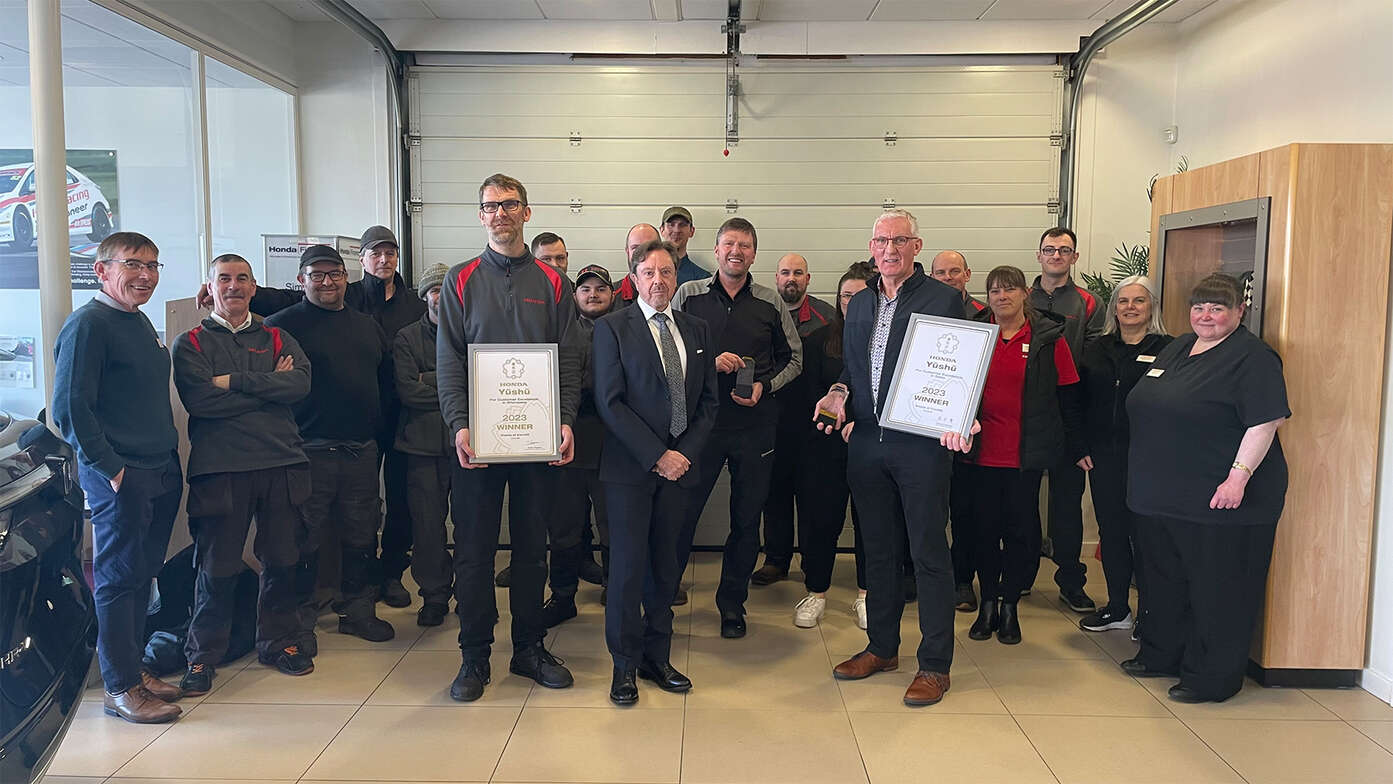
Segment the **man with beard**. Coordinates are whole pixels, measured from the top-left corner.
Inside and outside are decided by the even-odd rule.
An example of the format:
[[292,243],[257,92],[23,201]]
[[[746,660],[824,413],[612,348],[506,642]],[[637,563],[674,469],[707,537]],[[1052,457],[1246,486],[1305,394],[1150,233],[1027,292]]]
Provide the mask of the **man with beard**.
[[564,240],[557,234],[550,232],[542,232],[535,236],[530,244],[533,255],[539,261],[555,268],[563,274],[567,273],[569,257]]
[[542,609],[546,575],[547,522],[557,488],[558,473],[546,464],[521,462],[490,465],[476,462],[470,431],[468,352],[471,343],[557,344],[561,458],[552,465],[564,465],[572,460],[575,443],[573,430],[581,383],[579,354],[569,335],[577,318],[571,284],[559,271],[535,259],[523,239],[523,225],[532,217],[523,183],[505,174],[493,174],[480,185],[478,218],[489,235],[488,246],[480,256],[451,268],[444,281],[437,344],[437,378],[442,414],[453,437],[459,467],[453,476],[452,507],[471,512],[455,526],[455,585],[462,665],[449,690],[453,700],[468,702],[479,699],[491,678],[490,657],[496,613],[492,572],[499,538],[504,490],[508,489],[512,571],[510,590],[513,653],[509,670],[551,689],[572,686],[572,674],[543,646],[546,629]]
[[428,307],[421,320],[398,331],[393,348],[397,394],[403,405],[394,448],[407,456],[407,499],[412,522],[413,553],[410,567],[424,604],[417,614],[417,624],[426,627],[441,625],[447,612],[453,579],[446,529],[454,456],[452,440],[441,415],[436,380],[436,349],[441,286],[449,269],[439,263],[424,272],[416,289]]
[[[751,575],[751,584],[768,585],[786,578],[793,554],[794,530],[795,479],[801,470],[799,450],[793,447],[809,428],[806,412],[821,391],[811,389],[801,372],[778,393],[780,412],[769,494],[764,506],[765,564]],[[796,326],[801,340],[833,321],[835,306],[806,293],[811,280],[807,260],[799,254],[789,253],[779,259],[775,275],[776,287]]]
[[588,265],[577,273],[575,297],[578,317],[570,336],[582,358],[581,396],[574,426],[576,449],[573,461],[562,468],[555,513],[550,518],[551,557],[549,570],[551,595],[544,607],[545,624],[549,628],[578,615],[575,600],[583,565],[594,564],[590,543],[585,535],[590,527],[591,510],[593,506],[604,562],[608,564],[609,532],[604,495],[600,487],[599,470],[604,429],[595,408],[594,391],[594,370],[591,346],[595,320],[609,313],[613,299],[613,288],[608,269],[599,265]]
[[[725,544],[721,580],[715,596],[724,638],[741,638],[746,632],[744,605],[751,575],[758,557],[760,512],[768,493],[779,407],[771,393],[777,392],[801,373],[801,340],[785,305],[773,290],[754,282],[748,271],[756,258],[757,240],[755,227],[746,219],[735,217],[724,222],[717,232],[715,252],[719,270],[715,276],[679,286],[672,307],[709,323],[719,386],[719,407],[713,432],[694,464],[698,477],[679,545],[680,563],[685,567],[701,513],[723,467],[728,464],[731,477],[729,517],[730,532]],[[746,367],[752,371],[748,393],[736,387],[737,373]]]
[[299,278],[306,291],[306,299],[267,318],[266,326],[281,328],[296,338],[313,365],[310,393],[293,406],[311,469],[311,493],[302,508],[309,533],[297,567],[296,587],[300,608],[299,648],[313,658],[318,651],[314,630],[318,615],[314,589],[318,573],[318,551],[324,533],[331,524],[337,531],[341,555],[339,632],[375,642],[390,640],[395,632],[391,624],[376,617],[375,559],[380,512],[378,497],[378,441],[382,426],[383,398],[393,386],[391,347],[381,327],[370,317],[345,305],[346,269],[339,252],[326,245],[314,245],[302,252]]

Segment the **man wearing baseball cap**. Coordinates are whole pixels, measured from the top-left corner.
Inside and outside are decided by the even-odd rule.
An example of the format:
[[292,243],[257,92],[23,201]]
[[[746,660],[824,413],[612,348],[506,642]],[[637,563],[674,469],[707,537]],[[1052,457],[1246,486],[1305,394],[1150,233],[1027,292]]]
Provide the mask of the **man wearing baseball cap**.
[[307,531],[294,581],[300,607],[298,648],[312,658],[318,652],[314,630],[319,610],[313,596],[318,570],[318,546],[327,525],[336,527],[342,555],[339,632],[376,642],[392,639],[395,629],[375,615],[376,586],[374,582],[377,528],[381,521],[378,497],[378,438],[383,426],[383,399],[393,384],[391,349],[381,326],[366,314],[345,305],[346,269],[339,252],[326,245],[313,245],[302,252],[299,277],[306,299],[267,318],[265,325],[282,329],[298,340],[313,368],[310,392],[293,407],[311,469],[311,491],[302,508]]
[[710,277],[711,273],[694,262],[688,255],[688,244],[695,231],[693,218],[689,210],[681,206],[671,206],[663,214],[660,229],[661,238],[676,246],[680,255],[677,280],[678,286],[689,281]]
[[612,279],[605,266],[591,264],[577,272],[575,296],[577,318],[570,335],[582,357],[582,378],[581,395],[573,430],[577,442],[573,461],[562,467],[555,510],[549,521],[551,556],[549,575],[551,594],[543,609],[546,625],[552,627],[577,615],[575,598],[586,562],[594,569],[588,534],[592,506],[601,544],[602,559],[608,564],[608,528],[604,497],[598,475],[604,428],[598,417],[593,394],[594,374],[591,362],[591,345],[595,320],[610,312],[614,297]]

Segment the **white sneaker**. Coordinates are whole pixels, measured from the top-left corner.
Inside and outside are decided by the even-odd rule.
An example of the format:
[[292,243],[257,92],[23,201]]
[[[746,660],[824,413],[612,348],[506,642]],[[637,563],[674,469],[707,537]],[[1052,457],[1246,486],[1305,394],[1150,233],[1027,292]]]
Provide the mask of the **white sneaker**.
[[859,595],[853,602],[851,606],[856,615],[857,621],[857,626],[861,629],[865,631],[868,627],[866,600],[865,596]]
[[799,628],[814,628],[823,617],[826,605],[825,597],[809,593],[794,607],[794,625]]

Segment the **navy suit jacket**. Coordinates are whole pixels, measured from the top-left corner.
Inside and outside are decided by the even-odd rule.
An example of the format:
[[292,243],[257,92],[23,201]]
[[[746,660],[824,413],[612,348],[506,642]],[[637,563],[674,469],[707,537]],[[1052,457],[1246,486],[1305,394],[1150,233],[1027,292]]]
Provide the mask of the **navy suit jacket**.
[[[593,341],[594,397],[596,409],[607,430],[600,463],[601,481],[640,485],[658,476],[651,470],[667,448],[680,452],[694,465],[714,425],[717,408],[717,379],[709,328],[704,320],[686,313],[672,312],[686,351],[685,393],[688,427],[670,448],[671,403],[661,356],[641,308],[636,305],[611,313],[595,322]],[[697,473],[693,466],[677,483],[682,486],[695,485]]]

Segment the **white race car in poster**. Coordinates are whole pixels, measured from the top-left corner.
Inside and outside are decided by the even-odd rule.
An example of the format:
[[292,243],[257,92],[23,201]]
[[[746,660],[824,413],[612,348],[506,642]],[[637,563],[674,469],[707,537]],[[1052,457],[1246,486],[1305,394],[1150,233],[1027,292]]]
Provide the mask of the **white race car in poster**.
[[[37,233],[34,164],[30,162],[0,167],[0,243],[7,243],[13,250],[27,250],[33,245]],[[113,232],[115,221],[108,200],[94,182],[71,167],[67,167],[67,195],[69,232],[71,237],[85,237],[97,243]]]

